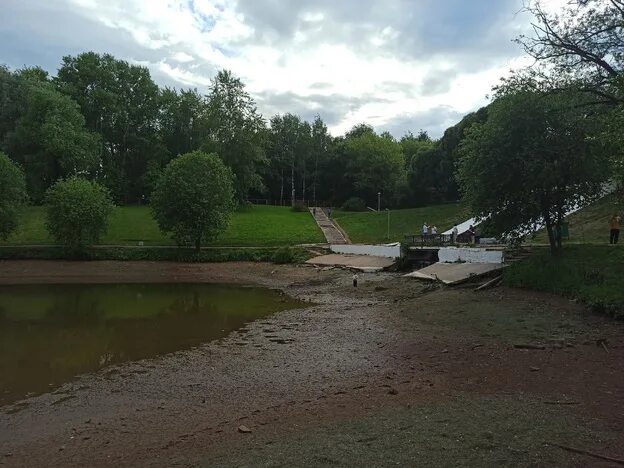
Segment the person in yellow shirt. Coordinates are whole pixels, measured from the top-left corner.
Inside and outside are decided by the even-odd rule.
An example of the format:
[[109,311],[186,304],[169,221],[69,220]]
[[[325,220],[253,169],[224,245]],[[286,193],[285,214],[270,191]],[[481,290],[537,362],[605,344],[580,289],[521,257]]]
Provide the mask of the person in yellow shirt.
[[621,217],[615,212],[610,221],[610,244],[617,244],[619,239],[619,235],[621,227]]

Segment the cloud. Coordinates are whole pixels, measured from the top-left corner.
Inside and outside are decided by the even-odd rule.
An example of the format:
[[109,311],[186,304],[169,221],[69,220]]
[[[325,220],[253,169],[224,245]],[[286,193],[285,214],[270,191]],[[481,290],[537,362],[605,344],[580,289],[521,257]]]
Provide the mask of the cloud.
[[310,2],[274,0],[58,0],[3,0],[3,14],[0,20],[0,59],[13,67],[38,64],[54,73],[62,56],[89,50],[111,53],[120,58],[147,66],[160,85],[192,87],[205,91],[217,70],[227,68],[242,78],[264,114],[293,112],[309,119],[320,113],[336,135],[365,120],[379,129],[388,129],[400,136],[407,125],[416,125],[439,137],[445,125],[484,104],[486,94],[517,60],[522,52],[511,40],[529,27],[529,19],[519,12],[522,0],[444,0],[330,0]]

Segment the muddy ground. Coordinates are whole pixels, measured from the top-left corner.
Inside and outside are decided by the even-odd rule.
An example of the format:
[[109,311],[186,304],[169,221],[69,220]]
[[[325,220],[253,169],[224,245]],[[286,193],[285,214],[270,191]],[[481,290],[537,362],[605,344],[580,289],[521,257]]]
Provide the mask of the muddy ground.
[[162,357],[120,365],[82,376],[53,392],[0,408],[0,466],[571,466],[610,466],[610,462],[597,456],[624,459],[624,329],[621,323],[590,315],[582,306],[560,297],[499,288],[475,294],[471,288],[440,289],[388,273],[360,275],[360,288],[352,288],[350,272],[302,267],[239,263],[197,265],[141,262],[13,262],[0,262],[0,284],[83,282],[216,282],[264,285],[310,302],[308,308],[286,311],[257,321],[219,341]]

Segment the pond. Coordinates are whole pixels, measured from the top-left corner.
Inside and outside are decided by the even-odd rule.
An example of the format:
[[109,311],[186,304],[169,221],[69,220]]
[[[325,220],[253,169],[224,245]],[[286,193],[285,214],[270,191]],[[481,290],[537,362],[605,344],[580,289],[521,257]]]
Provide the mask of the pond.
[[260,288],[207,284],[150,284],[84,285],[36,285],[0,286],[0,406],[34,394],[44,393],[70,380],[78,374],[92,372],[112,364],[152,357],[190,348],[221,337],[253,320],[283,310],[295,308],[301,304],[277,291]]

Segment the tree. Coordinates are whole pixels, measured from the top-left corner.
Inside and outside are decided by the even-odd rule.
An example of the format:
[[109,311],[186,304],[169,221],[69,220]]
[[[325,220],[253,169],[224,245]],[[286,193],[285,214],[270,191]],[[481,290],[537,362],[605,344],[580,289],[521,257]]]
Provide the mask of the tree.
[[234,205],[233,195],[232,172],[215,154],[207,154],[197,151],[180,156],[171,161],[165,169],[151,197],[151,205],[156,221],[163,232],[170,233],[178,245],[194,245],[198,252],[203,242],[214,240],[227,228]]
[[305,201],[306,195],[307,167],[312,153],[311,142],[311,128],[310,124],[301,120],[299,116],[290,113],[283,116],[279,115],[274,116],[271,120],[270,149],[270,163],[279,174],[280,184],[280,202],[284,201],[284,171],[290,172],[290,178],[291,192],[290,196],[291,206],[295,207],[296,195],[296,180],[298,175],[301,182],[301,199]]
[[195,90],[183,90],[179,92],[174,89],[166,88],[161,91],[160,102],[160,116],[159,120],[161,137],[171,159],[177,156],[197,150],[204,144],[209,135],[208,106],[206,99]]
[[313,192],[312,196],[313,202],[316,206],[317,198],[317,189],[319,182],[319,164],[323,164],[328,159],[332,142],[332,138],[328,131],[327,127],[319,115],[317,114],[311,128],[311,149],[314,161],[313,182]]
[[5,239],[15,230],[17,226],[19,210],[27,198],[25,180],[23,171],[15,164],[10,160],[6,154],[0,152],[0,239]]
[[624,118],[624,0],[571,0],[556,13],[549,13],[540,0],[527,1],[525,8],[534,18],[532,36],[519,36],[518,41],[535,61],[531,66],[515,74],[509,80],[504,80],[498,90],[503,93],[510,89],[537,89],[552,93],[574,91],[588,95],[588,99],[582,103],[588,115],[600,121],[598,136],[611,154],[612,168],[615,178],[624,187],[624,139],[622,129]]
[[131,65],[108,54],[100,55],[93,52],[87,52],[74,57],[66,55],[54,81],[60,91],[69,96],[77,102],[86,120],[87,128],[98,133],[101,137],[99,152],[102,162],[101,180],[112,192],[116,199],[125,203],[140,201],[146,194],[145,174],[150,161],[154,160],[160,162],[165,151],[158,134],[159,121],[160,90],[153,81],[146,67]]
[[572,0],[558,13],[548,13],[540,1],[530,2],[524,8],[534,16],[532,36],[522,36],[517,40],[524,48],[528,55],[535,59],[535,63],[529,70],[529,76],[548,86],[552,89],[563,89],[574,86],[578,91],[592,93],[600,102],[612,104],[624,104],[624,94],[618,91],[617,83],[621,85],[624,68],[624,0]]
[[599,194],[605,177],[605,161],[597,147],[595,139],[589,135],[595,134],[595,121],[587,117],[582,108],[583,98],[576,94],[549,94],[521,91],[498,98],[489,106],[487,122],[474,124],[464,139],[458,174],[465,198],[470,204],[475,214],[483,218],[489,217],[492,227],[503,233],[524,232],[543,222],[547,229],[552,253],[557,254],[561,249],[561,227],[565,213],[580,203],[586,202]]
[[36,202],[41,202],[46,189],[59,178],[75,175],[91,175],[98,169],[100,160],[97,152],[98,142],[97,136],[86,129],[84,119],[77,105],[72,99],[56,90],[51,83],[45,81],[37,69],[30,69],[26,72],[18,73],[18,81],[21,94],[21,104],[17,120],[13,129],[7,133],[3,145],[12,158],[21,164],[26,171],[28,188],[32,199]]
[[264,151],[265,122],[262,117],[257,111],[255,103],[249,94],[245,90],[244,84],[229,71],[224,70],[219,72],[212,82],[208,96],[208,113],[210,124],[210,140],[201,148],[206,152],[215,152],[233,172],[236,195],[239,202],[244,202],[251,190],[263,191],[264,186],[259,170],[266,162]]
[[410,206],[425,205],[443,198],[439,192],[439,188],[437,182],[439,171],[440,151],[436,150],[436,145],[428,137],[422,138],[422,133],[417,137],[410,133],[404,136],[400,141],[405,160],[407,174],[408,196],[408,201]]
[[108,225],[108,218],[114,206],[111,200],[108,190],[96,182],[79,177],[72,177],[67,179],[59,180],[46,191],[46,226],[51,235],[58,243],[63,244],[71,253],[80,253],[87,246],[97,243],[101,235],[106,232]]
[[369,132],[364,132],[355,137],[347,138],[344,143],[344,148],[347,166],[347,174],[342,178],[352,180],[356,194],[369,201],[375,199],[378,192],[382,192],[386,201],[397,201],[405,183],[405,159],[400,144],[393,140],[388,139]]

